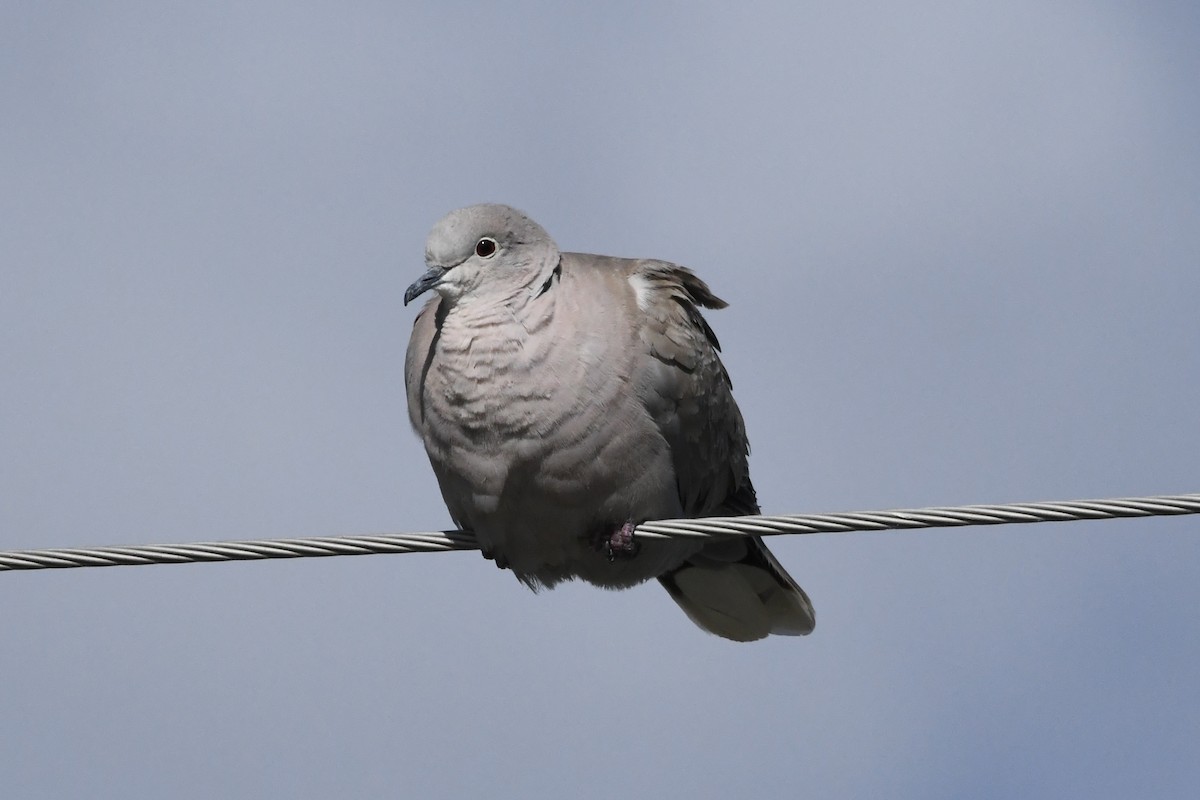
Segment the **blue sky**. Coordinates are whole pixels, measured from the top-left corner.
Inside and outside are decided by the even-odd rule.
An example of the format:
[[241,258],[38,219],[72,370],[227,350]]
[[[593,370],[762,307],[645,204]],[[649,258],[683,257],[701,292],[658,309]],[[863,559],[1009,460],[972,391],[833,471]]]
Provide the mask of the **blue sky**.
[[[662,258],[691,266],[732,306],[711,314],[753,442],[751,468],[765,511],[780,513],[1200,491],[1200,97],[1199,14],[1187,4],[596,4],[97,4],[12,3],[0,11],[0,549],[439,529],[450,525],[424,454],[406,422],[401,363],[415,309],[401,307],[402,290],[421,272],[424,235],[446,210],[480,201],[508,202],[532,214],[565,249]],[[740,646],[700,634],[656,585],[614,594],[575,584],[536,596],[473,553],[1,574],[0,772],[12,797],[642,796],[1192,797],[1200,780],[1200,538],[1193,518],[776,539],[771,546],[815,601],[815,635]]]

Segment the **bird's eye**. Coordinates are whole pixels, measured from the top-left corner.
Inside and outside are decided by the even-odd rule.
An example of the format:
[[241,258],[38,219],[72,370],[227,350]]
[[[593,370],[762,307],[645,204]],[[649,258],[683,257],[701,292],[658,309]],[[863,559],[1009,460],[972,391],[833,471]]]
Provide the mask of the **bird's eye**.
[[479,240],[475,247],[475,254],[482,258],[489,258],[495,254],[498,246],[496,240],[489,237],[484,237]]

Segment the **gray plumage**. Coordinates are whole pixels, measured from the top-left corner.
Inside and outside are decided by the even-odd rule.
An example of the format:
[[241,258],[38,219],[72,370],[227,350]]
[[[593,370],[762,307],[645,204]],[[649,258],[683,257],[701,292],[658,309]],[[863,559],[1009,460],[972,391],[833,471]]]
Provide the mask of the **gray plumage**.
[[477,205],[451,212],[434,227],[426,243],[426,272],[406,291],[405,304],[431,288],[437,292],[416,318],[405,362],[410,420],[424,444],[454,523],[475,533],[485,554],[535,589],[576,578],[617,590],[657,577],[696,625],[739,642],[776,634],[801,635],[811,632],[815,621],[810,601],[758,538],[744,537],[705,545],[684,539],[628,541],[629,527],[644,520],[759,513],[748,471],[746,433],[715,338],[699,309],[725,306],[693,272],[671,263],[562,252],[539,224],[506,205]]

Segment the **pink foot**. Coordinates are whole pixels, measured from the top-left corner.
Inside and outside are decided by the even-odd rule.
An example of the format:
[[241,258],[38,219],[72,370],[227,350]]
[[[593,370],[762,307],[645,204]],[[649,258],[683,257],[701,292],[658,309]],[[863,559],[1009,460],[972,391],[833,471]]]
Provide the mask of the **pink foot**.
[[634,533],[636,526],[632,521],[628,521],[606,537],[602,537],[600,544],[610,563],[616,561],[618,557],[625,559],[635,557],[640,548],[634,537]]

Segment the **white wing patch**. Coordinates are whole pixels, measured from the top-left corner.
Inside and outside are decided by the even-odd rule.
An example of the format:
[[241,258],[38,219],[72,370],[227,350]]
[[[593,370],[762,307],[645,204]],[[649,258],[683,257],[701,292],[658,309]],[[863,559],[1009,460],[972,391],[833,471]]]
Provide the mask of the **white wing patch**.
[[651,303],[651,288],[649,283],[644,276],[636,272],[628,276],[628,281],[633,289],[639,310],[645,312]]

